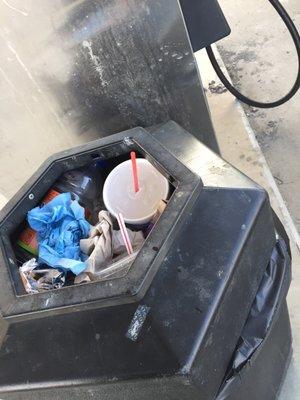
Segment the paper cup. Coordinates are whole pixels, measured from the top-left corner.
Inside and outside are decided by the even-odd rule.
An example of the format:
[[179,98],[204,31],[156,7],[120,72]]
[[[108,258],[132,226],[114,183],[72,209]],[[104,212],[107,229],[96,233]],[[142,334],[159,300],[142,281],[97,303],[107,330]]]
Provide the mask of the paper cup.
[[115,217],[120,213],[122,214],[126,223],[133,225],[142,225],[148,223],[152,218],[156,212],[160,200],[166,200],[169,192],[169,182],[147,159],[136,158],[139,184],[139,191],[135,194],[133,181],[132,166],[131,159],[120,164],[110,172],[104,184],[103,191],[103,197],[104,203],[108,211]]

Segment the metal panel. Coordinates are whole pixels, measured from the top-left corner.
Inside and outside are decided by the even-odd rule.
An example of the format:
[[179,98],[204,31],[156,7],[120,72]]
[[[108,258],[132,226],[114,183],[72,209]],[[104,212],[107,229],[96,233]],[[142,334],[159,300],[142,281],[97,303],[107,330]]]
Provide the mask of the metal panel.
[[0,2],[0,43],[1,107],[0,111],[1,129],[11,132],[18,140],[39,141],[44,137],[50,152],[57,149],[57,143],[62,143],[63,148],[74,144],[74,137],[88,139],[107,135],[136,126],[146,127],[172,119],[191,132],[210,147],[217,151],[217,146],[200,79],[178,0],[42,0],[7,0]]

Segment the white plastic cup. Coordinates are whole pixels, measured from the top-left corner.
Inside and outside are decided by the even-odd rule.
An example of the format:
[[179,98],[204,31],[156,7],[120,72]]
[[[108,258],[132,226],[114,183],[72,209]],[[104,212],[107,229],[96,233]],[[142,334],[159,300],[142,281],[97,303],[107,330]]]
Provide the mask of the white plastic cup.
[[120,213],[122,214],[126,223],[133,225],[142,225],[150,222],[157,210],[160,200],[166,200],[169,192],[169,182],[147,159],[136,158],[139,187],[139,191],[135,193],[133,180],[132,165],[131,159],[120,164],[110,172],[104,184],[103,191],[103,197],[104,203],[108,211],[115,217]]

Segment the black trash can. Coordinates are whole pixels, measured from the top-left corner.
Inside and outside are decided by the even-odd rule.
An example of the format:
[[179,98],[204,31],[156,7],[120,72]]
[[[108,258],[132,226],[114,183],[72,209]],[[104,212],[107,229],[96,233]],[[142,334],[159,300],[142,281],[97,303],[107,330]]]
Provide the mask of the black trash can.
[[[1,216],[0,301],[2,321],[6,326],[0,351],[0,398],[7,399],[153,399],[207,400],[216,398],[225,376],[276,244],[274,221],[266,192],[174,123],[170,122],[149,132],[136,128],[54,156],[48,160],[5,208]],[[168,179],[172,187],[172,195],[165,210],[155,225],[136,258],[121,277],[30,295],[25,293],[21,285],[13,241],[28,211],[42,199],[45,193],[63,172],[89,163],[95,159],[118,162],[127,157],[132,149],[147,159]]]

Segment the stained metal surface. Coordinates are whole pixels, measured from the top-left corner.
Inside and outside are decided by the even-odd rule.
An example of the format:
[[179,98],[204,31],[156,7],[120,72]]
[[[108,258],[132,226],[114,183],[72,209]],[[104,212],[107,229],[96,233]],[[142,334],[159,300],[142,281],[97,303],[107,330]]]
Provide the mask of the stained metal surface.
[[168,148],[169,151],[184,164],[188,165],[189,169],[200,177],[205,187],[216,188],[246,188],[260,187],[258,185],[238,170],[209,149],[202,143],[195,139],[192,135],[185,131],[175,123],[170,121],[159,128],[150,129],[152,135]]
[[[32,173],[37,164],[56,151],[96,138],[137,126],[148,126],[173,119],[212,148],[217,148],[203,90],[178,1],[172,0],[0,0],[0,121],[1,171],[22,183]],[[12,187],[0,187],[0,191],[8,197],[12,195]],[[18,147],[28,146],[28,156],[26,161]],[[1,132],[11,132],[11,141],[7,141]]]

